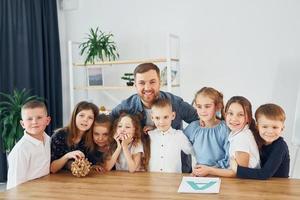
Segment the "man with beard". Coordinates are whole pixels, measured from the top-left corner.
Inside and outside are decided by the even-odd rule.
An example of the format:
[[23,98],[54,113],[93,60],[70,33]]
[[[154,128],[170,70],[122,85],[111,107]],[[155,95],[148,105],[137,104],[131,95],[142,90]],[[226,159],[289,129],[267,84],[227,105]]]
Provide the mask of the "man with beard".
[[[141,115],[142,117],[141,123],[144,128],[145,132],[149,130],[154,129],[154,124],[151,118],[151,109],[152,105],[156,99],[168,99],[171,101],[173,110],[176,114],[175,118],[172,122],[171,126],[175,129],[182,129],[182,120],[188,123],[199,119],[196,111],[191,105],[186,102],[181,98],[171,93],[167,92],[160,91],[160,70],[155,64],[151,63],[144,63],[137,66],[134,71],[135,86],[137,91],[137,93],[124,100],[117,106],[113,109],[111,115],[114,119],[119,116],[120,112],[124,111],[128,113],[133,114]],[[191,172],[191,165],[190,160],[183,156],[182,159],[182,172]],[[147,137],[144,133],[142,139],[144,144],[146,143]]]

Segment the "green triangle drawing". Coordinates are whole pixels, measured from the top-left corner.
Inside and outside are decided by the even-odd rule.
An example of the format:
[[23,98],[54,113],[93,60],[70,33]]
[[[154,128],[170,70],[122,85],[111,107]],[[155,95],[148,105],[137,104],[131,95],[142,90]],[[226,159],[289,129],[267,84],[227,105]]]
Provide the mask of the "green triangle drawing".
[[[211,181],[207,183],[199,183],[192,181],[187,181],[188,184],[195,190],[204,190],[210,187],[216,183],[216,181]],[[199,185],[203,185],[201,186],[199,188]]]

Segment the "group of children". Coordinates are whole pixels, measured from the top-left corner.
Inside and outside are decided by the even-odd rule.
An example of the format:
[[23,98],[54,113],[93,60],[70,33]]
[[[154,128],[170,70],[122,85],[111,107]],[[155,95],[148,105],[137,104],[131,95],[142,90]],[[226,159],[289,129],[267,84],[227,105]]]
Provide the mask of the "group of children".
[[289,153],[287,145],[281,137],[284,129],[285,113],[280,106],[273,104],[266,104],[259,107],[255,113],[255,120],[253,119],[251,104],[245,97],[235,96],[228,100],[225,107],[223,103],[223,95],[218,91],[212,88],[204,87],[196,93],[193,103],[200,119],[189,124],[183,131],[171,128],[171,124],[176,115],[173,111],[171,102],[167,99],[157,99],[151,107],[151,118],[155,126],[154,130],[148,129],[146,133],[141,126],[141,116],[136,116],[123,112],[113,122],[110,117],[99,113],[97,106],[85,101],[78,103],[74,109],[69,124],[65,127],[58,130],[51,137],[51,154],[50,150],[50,139],[44,131],[50,121],[45,104],[38,101],[31,101],[22,106],[22,117],[21,124],[25,130],[23,138],[19,141],[10,153],[8,158],[9,164],[7,188],[9,189],[23,182],[46,175],[50,172],[55,173],[64,168],[70,170],[71,163],[77,159],[87,157],[92,164],[94,169],[99,172],[105,172],[114,169],[132,172],[139,171],[164,172],[177,172],[181,173],[182,169],[181,151],[194,156],[196,161],[191,174],[195,176],[204,176],[211,175],[227,177],[234,177],[260,179],[266,179],[272,177],[288,177],[289,171]]
[[191,122],[184,131],[189,140],[193,145],[196,155],[197,164],[193,168],[192,176],[206,176],[210,175],[226,177],[233,177],[259,179],[267,179],[271,177],[288,177],[290,160],[288,147],[282,137],[285,119],[285,112],[281,107],[275,104],[265,104],[260,106],[255,113],[255,121],[252,116],[252,106],[247,98],[240,96],[235,96],[229,99],[225,107],[223,105],[223,95],[218,91],[212,88],[204,87],[196,93],[193,103],[199,116],[199,121]]

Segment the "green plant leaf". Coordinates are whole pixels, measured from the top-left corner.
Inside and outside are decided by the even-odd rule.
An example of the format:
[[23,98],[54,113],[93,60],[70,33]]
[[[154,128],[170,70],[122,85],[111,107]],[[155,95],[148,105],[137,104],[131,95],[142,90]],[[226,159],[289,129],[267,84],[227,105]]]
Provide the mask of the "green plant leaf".
[[99,30],[99,27],[95,28],[97,29],[90,28],[90,32],[87,35],[86,41],[82,42],[79,46],[80,50],[80,55],[85,55],[85,59],[84,64],[91,63],[96,63],[94,62],[98,60],[105,61],[107,58],[110,62],[110,60],[116,60],[119,56],[118,51],[117,53],[116,47],[114,41],[112,41],[113,34],[109,33],[108,34]]
[[0,131],[3,141],[3,145],[6,151],[10,151],[17,141],[22,137],[23,133],[23,129],[21,125],[20,126],[21,114],[21,109],[24,104],[29,101],[34,99],[38,100],[42,100],[44,99],[35,95],[30,95],[30,90],[26,90],[25,88],[21,90],[15,90],[11,93],[13,94],[8,94],[0,92],[0,96],[4,97],[3,98],[3,99],[0,103]]

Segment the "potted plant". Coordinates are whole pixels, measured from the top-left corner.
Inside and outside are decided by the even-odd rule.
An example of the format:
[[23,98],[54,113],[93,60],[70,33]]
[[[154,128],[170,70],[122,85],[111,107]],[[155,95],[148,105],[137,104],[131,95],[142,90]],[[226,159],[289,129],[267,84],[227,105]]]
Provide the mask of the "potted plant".
[[134,80],[133,75],[135,74],[131,73],[124,73],[124,74],[121,78],[121,79],[126,80],[127,80],[126,84],[128,85],[126,86],[133,86],[134,84]]
[[12,94],[8,94],[0,92],[0,96],[4,99],[0,102],[0,132],[2,137],[3,143],[3,148],[7,153],[11,151],[11,150],[15,144],[23,135],[23,129],[21,125],[20,126],[21,114],[21,109],[23,105],[27,102],[31,100],[37,99],[41,100],[42,99],[35,95],[31,96],[29,91],[24,88],[23,90],[14,90]]
[[102,32],[98,27],[94,30],[93,28],[90,29],[90,33],[86,35],[88,35],[87,40],[79,45],[81,55],[86,54],[86,58],[85,59],[84,64],[90,63],[94,64],[95,62],[96,61],[100,61],[98,60],[104,61],[108,59],[109,61],[114,60],[116,60],[119,56],[118,52],[117,54],[116,46],[114,41],[112,41],[113,34]]

